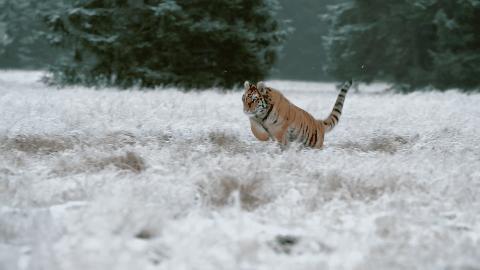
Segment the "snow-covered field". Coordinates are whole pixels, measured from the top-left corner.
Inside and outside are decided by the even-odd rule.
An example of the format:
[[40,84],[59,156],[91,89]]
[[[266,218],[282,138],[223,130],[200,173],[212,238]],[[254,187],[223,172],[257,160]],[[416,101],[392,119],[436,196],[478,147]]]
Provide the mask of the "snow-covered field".
[[[40,72],[0,72],[0,269],[98,270],[165,269],[265,269],[480,269],[480,94],[467,95],[455,91],[402,95],[382,92],[384,85],[361,87],[360,93],[349,92],[340,125],[326,137],[324,150],[314,150],[292,147],[282,152],[274,142],[265,143],[256,141],[250,132],[247,117],[242,113],[241,92],[222,93],[214,90],[198,93],[185,93],[170,89],[155,91],[124,91],[71,88],[59,90],[39,84]],[[283,91],[293,102],[319,117],[326,117],[335,102],[336,90],[332,84],[274,81],[266,83]]]

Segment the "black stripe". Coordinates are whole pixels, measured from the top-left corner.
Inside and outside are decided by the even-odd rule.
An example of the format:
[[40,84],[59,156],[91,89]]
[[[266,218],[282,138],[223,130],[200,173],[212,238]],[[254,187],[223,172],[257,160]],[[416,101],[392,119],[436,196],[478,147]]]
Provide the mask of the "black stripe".
[[276,124],[278,121],[279,116],[277,114],[276,117],[274,121],[273,120],[273,124]]
[[[304,145],[306,145],[306,140],[308,140],[308,136],[305,135],[306,132],[303,129],[303,127],[300,131],[300,135]],[[307,125],[303,126],[307,129],[308,129],[308,126]],[[304,124],[306,123],[301,123]]]
[[332,116],[336,121],[337,123],[338,121],[338,117],[336,115],[332,115]]
[[335,106],[343,106],[343,102],[340,101],[336,103]]
[[311,146],[313,147],[316,145],[317,139],[317,130],[315,130],[315,132],[312,138],[314,139],[313,142],[312,144],[311,142]]
[[339,94],[339,97],[345,98],[345,94]]
[[335,108],[332,110],[338,113],[341,114],[341,110],[337,108]]
[[273,105],[271,105],[266,115],[262,120],[263,123],[266,119],[267,119],[273,108]]

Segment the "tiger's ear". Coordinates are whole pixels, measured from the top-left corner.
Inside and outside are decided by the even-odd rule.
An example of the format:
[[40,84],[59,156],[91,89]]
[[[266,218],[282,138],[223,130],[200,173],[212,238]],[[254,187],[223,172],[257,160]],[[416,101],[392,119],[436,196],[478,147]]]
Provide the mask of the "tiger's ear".
[[262,81],[261,81],[257,83],[257,89],[260,90],[261,93],[264,94],[266,93],[267,88],[264,82]]
[[244,84],[244,89],[247,90],[250,88],[250,84],[249,81],[245,81]]

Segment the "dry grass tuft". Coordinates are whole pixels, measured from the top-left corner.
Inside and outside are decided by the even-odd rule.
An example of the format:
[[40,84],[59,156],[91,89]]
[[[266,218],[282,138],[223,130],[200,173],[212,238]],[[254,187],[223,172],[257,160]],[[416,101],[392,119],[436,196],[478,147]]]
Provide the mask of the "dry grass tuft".
[[241,153],[245,153],[249,151],[248,146],[246,143],[235,135],[220,131],[215,131],[207,134],[206,138],[206,142],[214,146],[214,152],[226,151],[235,154]]
[[364,201],[371,201],[376,200],[383,196],[383,195],[395,192],[402,184],[398,177],[391,176],[384,178],[368,178],[348,177],[337,172],[333,172],[325,175],[312,175],[313,180],[318,183],[315,191],[313,191],[312,196],[307,200],[309,205],[313,209],[315,209],[322,204],[333,199],[349,200]]
[[109,133],[104,137],[94,144],[102,145],[103,146],[107,146],[112,149],[118,149],[126,146],[133,145],[137,142],[137,140],[135,136],[131,133],[123,131],[119,131],[117,132]]
[[144,159],[135,152],[128,151],[123,155],[114,156],[101,159],[91,159],[86,162],[91,167],[95,167],[99,169],[103,169],[108,166],[112,165],[122,170],[126,170],[131,171],[137,173],[141,172],[145,170],[146,166]]
[[58,136],[51,136],[29,135],[18,135],[13,138],[9,139],[5,139],[2,147],[5,150],[17,150],[28,153],[32,153],[49,154],[64,151],[68,149],[72,149],[74,145],[74,138],[66,138]]
[[365,142],[354,142],[350,141],[343,143],[337,144],[338,147],[343,149],[360,151],[367,152],[382,152],[392,154],[396,153],[399,150],[406,145],[413,142],[414,139],[409,138],[400,136],[385,136],[379,137],[374,138],[369,141]]
[[104,157],[88,157],[84,158],[79,161],[72,161],[60,160],[55,169],[51,171],[52,174],[65,176],[64,175],[81,173],[86,172],[95,172],[100,171],[108,167],[112,166],[121,170],[134,172],[135,173],[140,173],[146,169],[146,163],[142,157],[136,153],[131,151],[129,151],[123,154]]
[[151,144],[163,145],[170,142],[172,138],[171,135],[162,133],[140,138],[127,131],[118,131],[105,134],[105,135],[96,137],[87,135],[18,135],[12,138],[4,137],[0,137],[0,150],[7,151],[19,151],[31,154],[51,154],[58,153],[76,148],[88,150],[91,148],[100,149],[108,151],[117,150],[138,144],[142,145]]
[[241,208],[247,210],[253,210],[263,204],[268,203],[269,199],[262,191],[263,184],[265,179],[256,175],[252,177],[243,177],[239,175],[229,175],[221,174],[217,175],[211,176],[208,181],[201,182],[199,185],[200,194],[205,204],[217,207],[231,206],[237,203],[240,204]]

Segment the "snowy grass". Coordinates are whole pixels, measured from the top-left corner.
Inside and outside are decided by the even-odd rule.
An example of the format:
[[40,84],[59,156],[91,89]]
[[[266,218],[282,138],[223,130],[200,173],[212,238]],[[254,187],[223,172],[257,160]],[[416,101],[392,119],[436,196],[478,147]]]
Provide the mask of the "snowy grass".
[[[40,72],[0,72],[0,269],[127,269],[476,269],[480,268],[480,94],[467,95],[454,91],[443,93],[430,92],[402,95],[383,92],[383,85],[361,87],[360,93],[350,92],[347,97],[340,126],[327,135],[324,150],[300,149],[296,146],[282,152],[275,143],[257,142],[250,133],[247,117],[242,114],[241,92],[222,93],[214,90],[198,93],[183,93],[171,88],[158,91],[117,91],[113,89],[95,90],[80,88],[57,89],[47,87],[38,82]],[[332,84],[274,81],[267,84],[275,86],[294,102],[319,117],[325,117],[332,108],[337,92]]]

